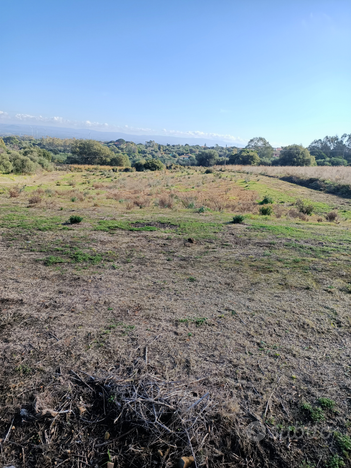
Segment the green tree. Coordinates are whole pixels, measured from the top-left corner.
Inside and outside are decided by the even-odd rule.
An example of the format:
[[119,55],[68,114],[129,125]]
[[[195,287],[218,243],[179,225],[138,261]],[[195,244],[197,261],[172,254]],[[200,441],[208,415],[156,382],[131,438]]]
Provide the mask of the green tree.
[[202,150],[196,155],[196,159],[199,166],[203,166],[207,167],[215,165],[219,157],[218,152],[214,150]]
[[7,174],[12,172],[13,166],[9,158],[9,155],[5,153],[1,153],[0,156],[0,172]]
[[136,161],[133,165],[134,168],[135,166],[136,171],[140,172],[145,171],[145,162],[147,161],[143,160],[140,160]]
[[131,166],[129,158],[127,154],[119,153],[120,154],[115,154],[110,160],[110,165],[114,166],[129,167]]
[[144,169],[147,170],[155,171],[164,169],[165,166],[164,165],[160,160],[156,159],[152,159],[147,161],[146,161],[144,165]]
[[27,174],[34,173],[38,167],[39,166],[28,157],[21,154],[17,152],[13,152],[9,154],[9,158],[13,166],[13,172],[20,174]]
[[269,160],[272,158],[274,150],[273,148],[265,138],[261,137],[255,137],[250,140],[246,146],[246,149],[250,149],[256,152],[258,155],[260,159],[264,159]]
[[311,155],[307,148],[302,147],[304,146],[294,144],[283,148],[280,154],[280,158],[277,161],[277,165],[288,166],[316,166],[316,162],[315,157]]
[[229,164],[233,164],[252,165],[259,165],[260,161],[260,159],[256,151],[250,150],[245,148],[240,151],[240,152],[236,154],[232,154],[229,158]]
[[7,148],[2,138],[0,138],[0,148],[5,149],[6,151]]
[[20,142],[17,137],[13,136],[8,136],[10,137],[4,137],[3,140],[4,141],[6,145],[19,145],[20,143]]
[[115,155],[109,149],[109,148],[94,140],[77,140],[73,143],[71,151],[75,158],[78,164],[87,164],[91,165],[100,164],[109,164],[110,160]]

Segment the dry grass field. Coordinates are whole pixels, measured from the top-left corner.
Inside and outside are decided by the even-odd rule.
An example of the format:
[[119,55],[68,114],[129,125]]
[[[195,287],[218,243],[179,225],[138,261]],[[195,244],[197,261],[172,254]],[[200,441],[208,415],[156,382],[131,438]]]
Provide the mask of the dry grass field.
[[232,170],[244,171],[251,174],[263,174],[271,176],[292,176],[308,178],[317,178],[323,180],[327,180],[338,183],[347,184],[351,184],[351,167],[337,166],[319,166],[315,167],[307,166],[303,167],[297,166],[286,167],[276,166],[227,166]]
[[[278,168],[259,168],[243,174],[241,168],[227,166],[206,174],[203,167],[151,173],[116,173],[103,167],[76,172],[60,171],[29,176],[0,176],[0,466],[27,467],[178,467],[181,457],[194,457],[193,467],[268,467],[319,468],[351,466],[351,338],[351,255],[351,200],[316,191],[269,176]],[[81,216],[82,222],[71,224],[71,216]],[[244,216],[243,223],[232,223],[236,215]],[[261,214],[266,207],[273,209],[270,215]],[[315,171],[329,168],[301,168]]]

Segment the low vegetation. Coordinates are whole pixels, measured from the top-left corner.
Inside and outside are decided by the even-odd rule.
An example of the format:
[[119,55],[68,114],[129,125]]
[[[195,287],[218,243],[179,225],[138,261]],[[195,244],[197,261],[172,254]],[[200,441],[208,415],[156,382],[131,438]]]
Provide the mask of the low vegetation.
[[[349,466],[351,445],[349,406],[350,370],[351,200],[261,173],[278,167],[235,166],[187,167],[176,165],[158,170],[124,171],[124,166],[72,166],[33,174],[4,174],[0,176],[0,260],[2,281],[0,287],[0,465],[33,468],[37,466],[108,466],[108,462],[120,467],[177,466],[183,457],[199,467],[253,466],[258,467],[321,468]],[[322,170],[317,168],[284,168],[284,170]]]

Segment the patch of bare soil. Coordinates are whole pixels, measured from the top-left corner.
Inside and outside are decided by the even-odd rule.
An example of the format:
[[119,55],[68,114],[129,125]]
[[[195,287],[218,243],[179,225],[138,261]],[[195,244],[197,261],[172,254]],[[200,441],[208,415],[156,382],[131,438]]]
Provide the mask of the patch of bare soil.
[[[314,258],[309,268],[296,268],[292,265],[271,264],[263,252],[272,248],[272,238],[260,239],[242,227],[229,226],[216,239],[185,246],[184,239],[167,237],[159,232],[90,232],[84,243],[104,255],[113,255],[114,260],[95,265],[64,263],[46,267],[43,258],[55,242],[75,243],[78,231],[45,232],[9,241],[4,234],[0,244],[0,424],[1,464],[19,467],[84,466],[104,466],[109,460],[119,467],[175,466],[181,456],[193,456],[197,467],[297,467],[307,460],[325,467],[333,455],[342,453],[334,432],[350,434],[350,296],[343,288],[351,278],[349,255],[334,260]],[[332,400],[330,407],[323,407],[320,398]],[[284,240],[275,240],[274,248],[284,247]],[[42,247],[40,252],[27,248],[29,244]]]

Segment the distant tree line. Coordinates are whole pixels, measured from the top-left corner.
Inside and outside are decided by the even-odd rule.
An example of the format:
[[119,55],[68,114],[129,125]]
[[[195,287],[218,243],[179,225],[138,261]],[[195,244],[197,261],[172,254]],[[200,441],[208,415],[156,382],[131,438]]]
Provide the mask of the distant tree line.
[[170,165],[203,166],[224,165],[228,164],[243,165],[311,166],[315,165],[332,166],[342,166],[351,165],[351,134],[345,134],[340,137],[336,136],[332,137],[327,136],[323,139],[315,140],[306,148],[300,145],[292,145],[281,148],[277,151],[264,137],[253,137],[243,149],[233,146],[218,146],[208,147],[204,145],[161,145],[152,140],[146,142],[142,144],[120,139],[114,141],[100,142],[94,140],[72,139],[62,139],[49,137],[37,139],[30,136],[11,136],[3,137],[0,144],[0,173],[30,173],[42,169],[51,169],[53,164],[73,164],[104,165],[126,167],[134,167],[137,171],[148,170],[158,170]]

